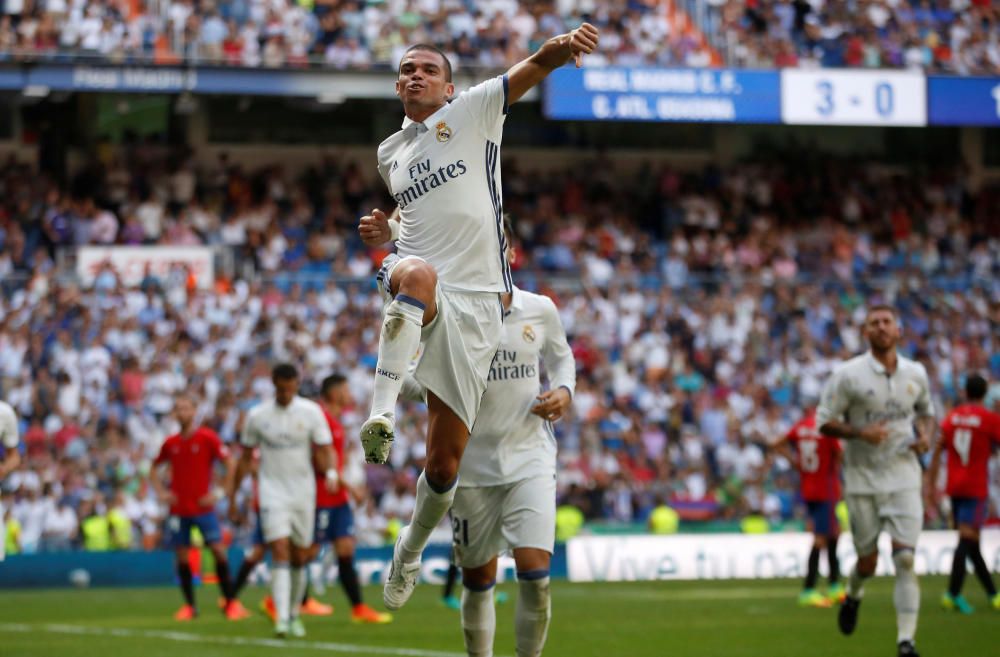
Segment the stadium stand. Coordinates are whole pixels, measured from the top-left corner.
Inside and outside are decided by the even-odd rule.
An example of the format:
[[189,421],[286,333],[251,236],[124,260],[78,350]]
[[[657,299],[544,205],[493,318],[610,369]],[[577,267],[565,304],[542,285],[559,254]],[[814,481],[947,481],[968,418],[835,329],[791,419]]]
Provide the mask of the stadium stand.
[[[945,409],[957,399],[961,372],[977,369],[1000,379],[1000,335],[996,332],[1000,247],[995,220],[1000,189],[986,184],[973,191],[960,167],[909,171],[872,162],[787,151],[779,157],[693,171],[650,165],[612,184],[613,163],[602,155],[545,175],[505,162],[505,198],[519,237],[518,282],[556,298],[578,362],[580,380],[572,416],[558,424],[561,500],[576,505],[592,520],[639,522],[664,498],[687,520],[737,520],[754,511],[778,522],[800,515],[794,471],[780,459],[768,470],[761,446],[795,420],[801,406],[815,398],[834,361],[860,349],[859,324],[866,302],[888,299],[902,310],[906,353],[919,356],[929,369],[936,400]],[[122,510],[133,522],[131,547],[155,547],[163,512],[146,482],[149,461],[172,427],[172,395],[186,385],[198,392],[204,421],[232,442],[245,410],[270,391],[269,366],[277,358],[303,362],[308,393],[332,367],[346,372],[362,411],[368,404],[380,306],[370,277],[383,253],[362,248],[353,229],[363,208],[387,205],[384,193],[357,163],[330,160],[300,172],[273,165],[250,171],[224,157],[205,167],[189,152],[131,149],[104,152],[62,184],[12,159],[0,169],[0,386],[23,420],[27,462],[7,481],[24,551],[80,545],[75,515]],[[211,245],[233,263],[206,291],[180,266],[161,278],[149,272],[136,288],[126,288],[110,266],[98,272],[92,289],[78,286],[66,255],[74,244]],[[359,533],[370,543],[381,543],[387,523],[411,503],[414,469],[423,459],[419,414],[407,413],[398,428],[391,466],[367,466],[370,495],[359,514]],[[350,433],[364,417],[356,413],[344,418]]]
[[448,0],[337,0],[196,2],[187,0],[100,2],[89,0],[6,0],[0,20],[0,60],[175,64],[281,67],[325,66],[343,70],[393,66],[407,43],[433,42],[448,52],[456,67],[502,68],[522,59],[547,39],[586,18],[602,29],[600,51],[588,59],[587,65],[660,66],[817,67],[913,68],[968,75],[1000,72],[1000,48],[996,10],[988,0],[946,2],[898,2],[690,0],[679,2],[660,0],[566,0],[533,2]]

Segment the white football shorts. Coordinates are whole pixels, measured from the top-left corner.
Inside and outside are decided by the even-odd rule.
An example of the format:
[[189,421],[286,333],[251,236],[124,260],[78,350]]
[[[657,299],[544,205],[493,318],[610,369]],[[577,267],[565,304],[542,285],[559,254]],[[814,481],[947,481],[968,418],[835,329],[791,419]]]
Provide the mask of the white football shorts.
[[502,552],[519,548],[534,548],[553,553],[555,538],[556,484],[554,475],[524,479],[513,483],[482,487],[458,487],[450,514],[456,565],[467,568],[483,566]]
[[914,489],[875,494],[845,494],[854,545],[858,555],[865,556],[876,552],[878,538],[881,531],[886,531],[895,543],[915,548],[921,531],[923,522],[923,503],[920,489]]
[[[422,329],[421,340],[423,344],[422,354],[413,374],[417,381],[446,404],[465,424],[470,431],[474,424],[486,386],[491,364],[500,344],[503,333],[503,311],[498,292],[468,292],[444,289],[439,283],[436,295],[437,314],[432,322]],[[388,302],[392,271],[399,262],[415,256],[400,259],[391,255],[386,258],[378,275],[384,301]]]
[[269,543],[284,538],[289,538],[293,544],[299,547],[308,547],[312,545],[314,538],[315,507],[311,505],[295,507],[275,506],[268,507],[262,505],[260,509],[260,517],[262,532],[265,542]]

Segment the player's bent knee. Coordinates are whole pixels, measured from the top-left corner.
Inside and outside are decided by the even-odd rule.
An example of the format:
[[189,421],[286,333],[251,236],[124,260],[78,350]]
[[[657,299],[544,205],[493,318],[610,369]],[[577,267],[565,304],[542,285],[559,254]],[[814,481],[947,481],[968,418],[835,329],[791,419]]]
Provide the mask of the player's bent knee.
[[437,273],[431,265],[421,260],[415,259],[401,261],[392,272],[392,286],[394,294],[404,294],[415,298],[426,303],[430,303],[434,299],[437,282]]
[[544,550],[536,548],[515,548],[513,552],[516,568],[518,573],[522,573],[534,571],[548,571],[550,567],[551,559],[550,553]]
[[429,456],[425,468],[425,477],[432,486],[438,489],[447,489],[453,481],[454,482],[458,474],[459,460],[453,457],[445,456],[440,456],[434,459]]
[[893,561],[897,571],[912,571],[914,568],[914,549],[907,547],[896,549],[893,554]]
[[493,587],[496,582],[496,565],[494,561],[489,564],[475,568],[462,568],[462,583],[464,587],[472,591],[483,591]]
[[877,552],[872,554],[863,556],[858,559],[857,566],[858,572],[862,575],[867,577],[873,575],[876,569],[878,560],[878,556]]
[[979,541],[979,530],[972,526],[960,524],[958,528],[959,535],[961,539],[976,541]]

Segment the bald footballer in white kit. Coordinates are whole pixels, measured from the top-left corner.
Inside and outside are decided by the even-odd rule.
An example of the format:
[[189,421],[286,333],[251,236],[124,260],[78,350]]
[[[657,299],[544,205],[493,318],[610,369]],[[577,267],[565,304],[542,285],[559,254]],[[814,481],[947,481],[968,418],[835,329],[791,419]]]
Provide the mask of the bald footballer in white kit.
[[427,391],[428,426],[426,467],[418,479],[416,506],[410,523],[399,534],[383,593],[385,607],[396,611],[410,598],[419,574],[420,556],[431,534],[453,503],[460,462],[471,430],[476,421],[491,365],[502,336],[502,309],[498,295],[511,292],[511,275],[504,255],[499,149],[507,108],[557,68],[594,50],[598,41],[598,30],[586,23],[571,32],[548,40],[539,50],[502,75],[475,86],[456,97],[448,58],[435,46],[417,45],[406,51],[399,66],[396,92],[403,104],[405,117],[400,131],[386,139],[378,148],[378,169],[397,205],[390,218],[377,209],[360,220],[359,233],[365,243],[374,247],[394,239],[400,259],[391,259],[380,271],[377,279],[386,299],[370,416],[360,431],[367,462],[385,463],[394,437],[395,408],[409,365],[423,342],[423,356],[413,375]]
[[917,457],[927,451],[935,424],[928,377],[924,366],[897,353],[896,349],[901,336],[895,309],[879,304],[869,309],[863,329],[871,350],[840,365],[825,386],[817,415],[817,424],[824,435],[845,440],[844,464],[845,494],[853,540],[859,558],[849,577],[846,597],[839,612],[838,623],[842,633],[850,635],[854,630],[866,580],[874,574],[878,560],[877,541],[881,530],[890,534],[896,575],[894,598],[897,617],[897,654],[901,657],[916,657],[915,638],[920,599],[919,585],[914,570],[914,550],[923,524],[922,469]]
[[[12,406],[6,402],[0,400],[0,444],[4,449],[4,455],[0,463],[0,485],[5,477],[18,467],[20,463],[18,422],[16,413]],[[1,501],[0,503],[0,561],[4,561],[6,544],[6,530],[4,520],[5,510]]]

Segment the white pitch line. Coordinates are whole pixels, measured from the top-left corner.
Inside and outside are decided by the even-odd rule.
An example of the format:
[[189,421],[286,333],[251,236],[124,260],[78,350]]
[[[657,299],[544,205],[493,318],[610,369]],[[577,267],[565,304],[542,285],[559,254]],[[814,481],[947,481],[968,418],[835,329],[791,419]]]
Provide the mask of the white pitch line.
[[374,646],[318,641],[288,641],[277,639],[207,635],[174,631],[92,627],[63,624],[38,624],[6,623],[0,625],[0,631],[31,633],[44,632],[59,634],[162,639],[181,642],[210,643],[221,645],[265,647],[283,649],[308,649],[320,651],[346,653],[358,655],[388,655],[402,657],[465,657],[465,653],[379,646]]

